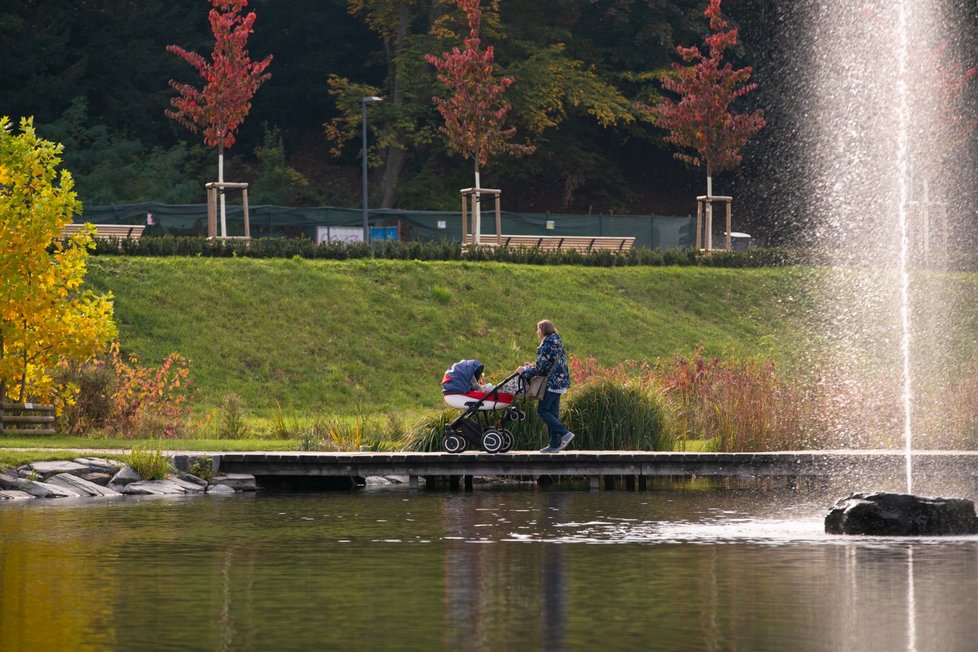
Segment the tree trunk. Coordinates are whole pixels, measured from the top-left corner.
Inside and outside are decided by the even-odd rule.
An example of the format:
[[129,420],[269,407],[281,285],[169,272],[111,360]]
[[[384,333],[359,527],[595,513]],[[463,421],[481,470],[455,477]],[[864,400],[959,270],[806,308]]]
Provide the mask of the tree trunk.
[[474,176],[475,184],[474,204],[472,212],[473,226],[473,243],[477,245],[480,244],[481,232],[481,202],[479,160],[477,155],[474,159]]
[[[401,107],[404,102],[402,86],[400,82],[401,57],[408,40],[411,17],[407,0],[398,0],[398,24],[393,49],[385,42],[385,51],[388,61],[388,76],[391,81],[391,101],[396,109]],[[398,182],[405,165],[407,157],[407,152],[405,148],[397,145],[390,145],[386,151],[381,185],[382,195],[380,204],[381,208],[393,208]],[[387,125],[388,131],[391,125]]]
[[[218,191],[220,206],[220,237],[227,237],[226,218],[225,192],[223,186],[219,185]],[[218,149],[218,183],[223,185],[224,181],[224,165],[223,142],[219,140]]]
[[392,208],[396,195],[397,184],[406,162],[407,154],[406,150],[397,146],[389,146],[387,150],[381,183],[382,193],[380,204],[381,208]]
[[707,197],[706,207],[705,228],[705,248],[708,252],[712,250],[712,230],[713,226],[712,222],[713,214],[712,189],[712,167],[708,162],[707,167],[707,189],[706,193]]

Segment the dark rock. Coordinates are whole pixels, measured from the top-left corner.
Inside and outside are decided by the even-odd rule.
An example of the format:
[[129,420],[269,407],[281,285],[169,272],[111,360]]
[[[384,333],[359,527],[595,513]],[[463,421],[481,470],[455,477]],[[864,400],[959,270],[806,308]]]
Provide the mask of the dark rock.
[[825,518],[825,532],[831,534],[877,535],[890,536],[961,535],[978,533],[978,522],[973,501],[965,499],[930,497],[878,492],[874,493],[856,493],[837,501]]

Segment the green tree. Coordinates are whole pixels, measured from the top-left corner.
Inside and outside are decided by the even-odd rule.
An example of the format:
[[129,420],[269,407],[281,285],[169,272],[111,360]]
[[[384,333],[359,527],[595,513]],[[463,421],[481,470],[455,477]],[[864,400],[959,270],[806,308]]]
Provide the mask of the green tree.
[[103,351],[116,332],[112,316],[111,295],[97,295],[83,287],[88,249],[92,243],[90,234],[79,234],[63,244],[60,231],[82,207],[74,192],[70,173],[60,169],[62,146],[37,137],[31,118],[21,120],[19,134],[13,134],[9,118],[3,116],[0,120],[0,241],[3,245],[0,249],[0,399],[12,398],[22,402],[28,399],[52,400],[55,390],[54,371],[57,365],[66,361],[84,362]]

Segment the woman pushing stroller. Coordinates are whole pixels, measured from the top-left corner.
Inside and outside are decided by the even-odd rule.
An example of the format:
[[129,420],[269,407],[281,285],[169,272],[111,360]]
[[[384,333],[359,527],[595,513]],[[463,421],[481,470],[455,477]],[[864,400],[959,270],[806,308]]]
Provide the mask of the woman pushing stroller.
[[559,419],[559,408],[561,396],[567,392],[571,382],[564,345],[556,329],[550,320],[542,320],[537,323],[537,335],[540,340],[535,364],[525,363],[518,371],[520,377],[527,381],[534,376],[547,376],[547,390],[537,406],[537,413],[547,426],[549,435],[549,445],[541,450],[542,453],[555,453],[565,449],[575,436]]

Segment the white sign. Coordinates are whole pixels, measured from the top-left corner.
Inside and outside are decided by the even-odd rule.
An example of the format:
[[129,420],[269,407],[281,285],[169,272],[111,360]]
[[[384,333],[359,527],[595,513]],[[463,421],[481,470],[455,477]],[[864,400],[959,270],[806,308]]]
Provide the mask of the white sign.
[[437,223],[437,228],[440,229],[446,229],[447,227],[447,222],[444,220],[438,220]]
[[317,226],[316,229],[315,241],[317,244],[330,241],[353,242],[363,242],[363,229],[359,227]]
[[547,220],[546,223],[546,229],[549,230],[554,230],[555,228],[555,221],[551,220]]

